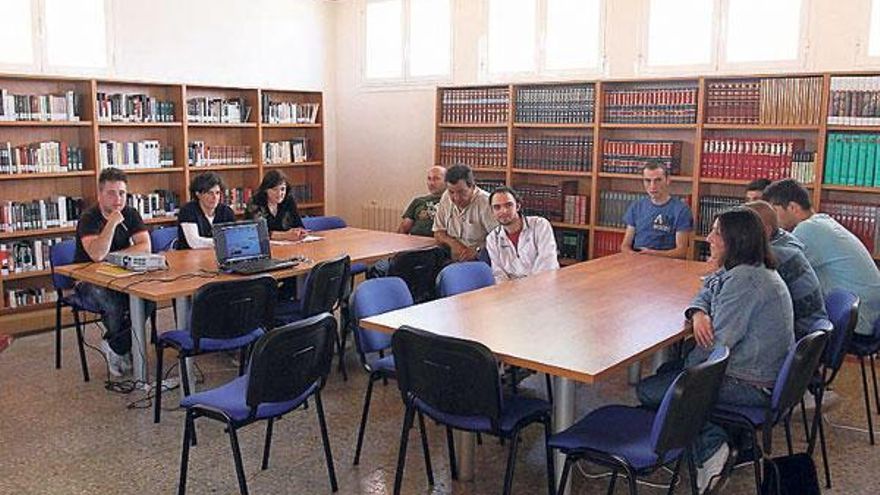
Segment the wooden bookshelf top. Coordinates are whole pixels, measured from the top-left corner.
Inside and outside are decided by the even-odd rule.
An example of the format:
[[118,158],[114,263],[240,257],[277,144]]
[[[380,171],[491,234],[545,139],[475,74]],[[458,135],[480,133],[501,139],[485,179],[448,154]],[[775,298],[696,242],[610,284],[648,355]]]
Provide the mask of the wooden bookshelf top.
[[599,127],[606,129],[671,129],[692,130],[697,128],[697,124],[683,124],[661,123],[601,123]]
[[550,129],[593,129],[596,125],[593,123],[515,123],[512,125],[516,128],[527,128]]
[[261,127],[266,129],[270,129],[299,128],[321,128],[323,124],[319,123],[286,123],[280,124],[260,123]]
[[508,123],[500,123],[442,123],[438,124],[438,127],[443,128],[459,128],[466,129],[470,128],[479,129],[505,129],[508,127]]
[[0,232],[0,240],[4,240],[24,238],[35,237],[52,237],[61,235],[72,234],[76,231],[76,227],[70,226],[72,227],[65,227],[46,229],[20,230],[9,232]]
[[[730,179],[714,178],[700,177],[700,182],[704,184],[714,184],[727,185],[746,186],[755,179]],[[802,187],[809,189],[813,188],[813,184],[801,184]]]
[[0,127],[89,127],[92,125],[92,121],[0,121]]
[[257,169],[258,165],[254,163],[249,164],[236,164],[220,165],[200,166],[196,166],[190,165],[189,167],[190,171],[216,171],[239,170],[246,170]]
[[875,132],[880,132],[880,125],[848,125],[832,124],[828,124],[826,127],[828,131],[852,131]]
[[258,125],[254,122],[236,123],[215,123],[193,122],[187,122],[187,127],[204,128],[254,128]]
[[34,173],[12,174],[0,174],[0,181],[19,180],[35,180],[53,178],[64,178],[94,176],[96,171],[90,170],[84,170],[82,171],[77,171],[54,173]]
[[611,227],[598,225],[592,227],[592,231],[593,230],[597,232],[602,232],[621,233],[621,234],[625,233],[625,228]]
[[169,127],[178,127],[182,126],[182,122],[103,122],[99,121],[99,127],[113,127],[136,128],[146,128]]
[[263,168],[285,168],[308,167],[314,167],[323,165],[323,161],[316,161],[297,162],[287,163],[283,163],[263,164]]
[[16,273],[11,273],[7,275],[0,276],[3,281],[9,281],[18,280],[41,277],[51,275],[51,270],[36,270],[32,271],[28,271]]
[[844,192],[865,193],[880,193],[880,187],[849,186],[839,185],[823,184],[822,187],[823,190]]
[[715,124],[706,123],[702,125],[703,129],[712,130],[734,130],[757,131],[806,131],[815,132],[819,130],[819,125],[805,124],[801,125],[765,124]]
[[551,222],[551,225],[556,228],[562,228],[567,229],[589,231],[592,227],[588,224],[574,224],[562,222]]
[[475,172],[499,173],[506,173],[507,170],[506,167],[471,167],[471,170]]
[[324,206],[324,202],[305,202],[299,203],[298,201],[297,206],[297,207],[303,209],[320,208]]
[[144,223],[148,225],[159,224],[172,223],[176,223],[177,219],[176,215],[168,215],[163,217],[157,217],[148,219],[144,219]]
[[[641,180],[643,175],[637,174],[613,173],[608,172],[599,172],[599,178],[625,179],[630,180]],[[675,182],[689,183],[693,180],[691,176],[671,175],[670,177],[670,181]]]
[[4,316],[7,315],[22,313],[40,310],[50,309],[55,307],[55,302],[46,302],[37,304],[22,306],[14,308],[0,308],[0,315]]
[[578,172],[566,171],[548,170],[526,169],[512,169],[513,173],[533,175],[547,175],[552,176],[575,177],[580,177],[585,178],[591,176],[591,172]]
[[145,168],[123,169],[124,172],[129,175],[157,174],[172,173],[176,173],[183,172],[185,169],[182,167],[159,167],[157,168]]

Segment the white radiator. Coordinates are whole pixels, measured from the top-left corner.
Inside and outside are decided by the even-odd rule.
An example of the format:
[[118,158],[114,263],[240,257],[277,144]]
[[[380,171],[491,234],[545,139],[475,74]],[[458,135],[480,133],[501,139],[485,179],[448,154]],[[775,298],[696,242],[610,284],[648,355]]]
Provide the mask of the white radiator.
[[375,201],[370,202],[362,205],[361,217],[361,226],[366,229],[390,232],[396,232],[401,220],[402,211],[399,206],[392,206],[382,205]]

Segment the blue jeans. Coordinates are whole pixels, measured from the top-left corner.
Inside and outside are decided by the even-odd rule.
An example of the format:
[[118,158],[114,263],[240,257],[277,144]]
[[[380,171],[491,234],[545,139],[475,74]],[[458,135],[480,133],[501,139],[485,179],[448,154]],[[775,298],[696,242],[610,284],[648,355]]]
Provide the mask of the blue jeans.
[[[103,337],[115,353],[119,355],[125,355],[131,351],[131,322],[129,312],[129,298],[126,294],[88,283],[82,282],[76,285],[75,290],[86,306],[100,309],[103,324],[106,331]],[[145,301],[145,314],[150,315],[156,306],[153,302]]]
[[[731,377],[725,376],[719,391],[718,404],[741,405],[759,407],[767,407],[770,403],[770,394],[762,389]],[[681,370],[664,370],[662,366],[660,372],[643,380],[638,384],[636,392],[639,400],[644,406],[654,409],[659,407],[667,390]],[[701,431],[693,446],[694,456],[699,465],[711,457],[728,439],[727,432],[719,426],[708,421]]]

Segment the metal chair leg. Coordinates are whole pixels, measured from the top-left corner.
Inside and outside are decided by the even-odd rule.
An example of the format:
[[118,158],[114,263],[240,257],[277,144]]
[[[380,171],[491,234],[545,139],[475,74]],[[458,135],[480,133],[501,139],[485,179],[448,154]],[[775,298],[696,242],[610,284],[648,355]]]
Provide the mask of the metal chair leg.
[[510,495],[512,489],[512,485],[516,461],[516,456],[518,444],[519,431],[518,429],[513,431],[513,436],[511,437],[506,470],[503,493],[505,495]]
[[368,384],[364,401],[363,409],[359,428],[354,459],[353,464],[358,466],[363,442],[370,405],[373,387],[375,379],[372,373],[368,380]]
[[563,469],[560,480],[559,486],[556,491],[558,495],[564,495],[572,463],[575,462],[571,455],[567,455],[565,459]]
[[434,486],[434,481],[433,472],[425,424],[423,416],[421,412],[418,412],[420,434],[427,477],[429,485]]
[[62,339],[61,333],[62,319],[62,313],[61,298],[60,294],[57,303],[56,301],[55,310],[55,368],[60,370],[62,362],[62,355],[61,351]]
[[240,495],[247,495],[248,493],[247,485],[244,470],[236,429],[231,423],[227,423],[227,428],[235,466],[236,473],[239,485]]
[[556,490],[555,483],[555,462],[552,449],[549,444],[549,439],[552,433],[551,418],[548,416],[543,420],[546,461],[547,469],[548,495],[555,495]]
[[401,491],[403,474],[404,474],[405,462],[408,439],[409,431],[411,429],[415,412],[413,406],[408,405],[406,410],[400,438],[398,459],[393,490],[394,495],[400,495]]
[[264,445],[264,449],[262,462],[261,469],[265,471],[268,467],[270,454],[273,430],[274,418],[269,418],[267,422]]
[[454,480],[458,480],[458,470],[456,457],[455,452],[454,437],[453,432],[451,427],[447,426],[446,429],[446,435],[448,452],[451,477]]
[[880,414],[880,393],[878,393],[878,386],[875,365],[875,359],[873,354],[869,355],[870,367],[872,376],[873,386],[875,401],[875,408],[879,416]]
[[330,443],[322,402],[320,392],[318,392],[314,395],[315,399],[317,412],[318,416],[326,462],[332,490],[334,492],[338,491],[338,486],[335,471]]
[[190,438],[193,427],[193,419],[191,411],[187,410],[185,420],[185,425],[181,455],[180,474],[178,488],[178,495],[184,495],[186,490],[186,484],[188,464],[190,444],[191,444],[191,438]]
[[79,317],[79,312],[74,310],[74,321],[76,334],[81,366],[84,382],[89,382],[90,380],[88,365],[85,352],[84,342],[83,325]]
[[869,433],[869,440],[871,445],[875,444],[872,415],[870,404],[870,398],[868,390],[866,373],[864,360],[864,356],[859,356],[863,389]]
[[162,384],[163,366],[164,346],[156,344],[156,371],[155,375],[156,379],[154,393],[154,423],[160,423],[161,413]]

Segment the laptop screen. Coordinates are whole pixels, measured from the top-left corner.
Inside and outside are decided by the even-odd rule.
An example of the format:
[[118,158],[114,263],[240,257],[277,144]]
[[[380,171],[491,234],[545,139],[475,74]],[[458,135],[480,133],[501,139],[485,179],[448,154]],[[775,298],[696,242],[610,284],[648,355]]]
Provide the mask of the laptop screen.
[[268,232],[265,220],[260,220],[218,224],[213,227],[213,235],[215,242],[215,251],[219,265],[226,265],[239,261],[250,259],[270,257],[270,246]]

